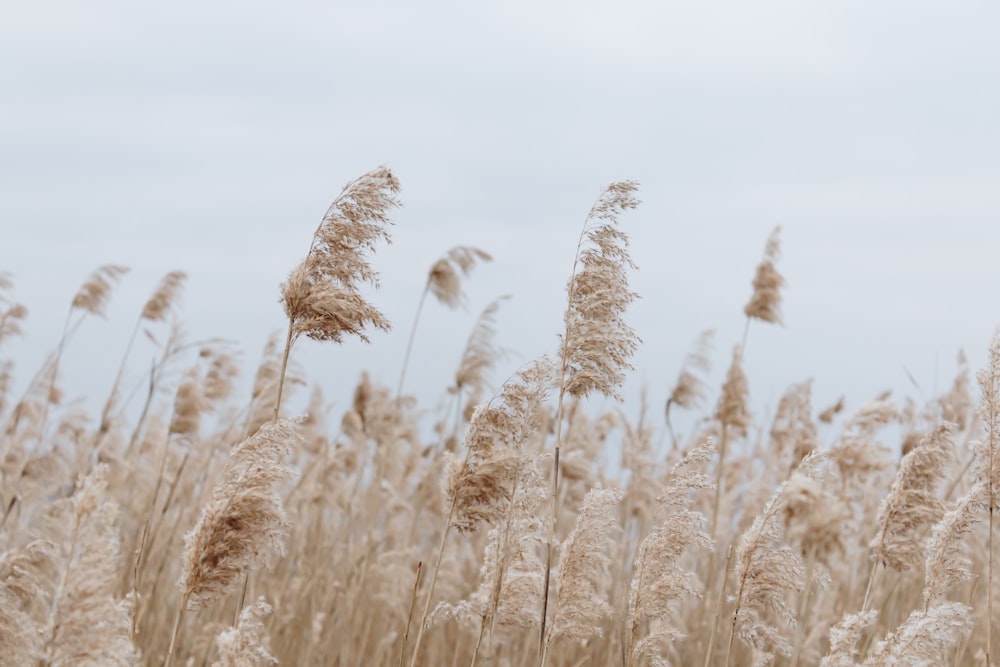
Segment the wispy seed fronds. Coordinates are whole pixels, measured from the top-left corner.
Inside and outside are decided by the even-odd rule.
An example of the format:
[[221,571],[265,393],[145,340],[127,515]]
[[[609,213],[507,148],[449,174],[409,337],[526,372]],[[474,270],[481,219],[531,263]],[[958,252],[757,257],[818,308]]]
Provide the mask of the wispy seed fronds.
[[479,316],[468,339],[459,367],[455,374],[455,383],[452,390],[471,389],[473,395],[484,390],[487,381],[486,374],[506,352],[496,344],[496,317],[501,303],[509,296],[502,296],[490,303]]
[[944,513],[944,506],[937,494],[937,488],[945,473],[953,448],[950,425],[942,424],[929,433],[908,453],[902,458],[898,472],[888,494],[880,505],[878,517],[879,530],[870,543],[872,558],[898,571],[904,571],[920,561],[923,551],[918,535],[919,530],[938,521]]
[[541,359],[518,373],[515,379],[504,384],[497,395],[488,403],[477,407],[465,439],[467,454],[465,459],[450,458],[444,488],[447,505],[455,504],[451,525],[463,532],[473,532],[480,521],[496,524],[507,510],[518,475],[524,464],[524,444],[540,427],[538,411],[551,384],[552,368],[548,359]]
[[563,389],[571,395],[581,397],[597,391],[609,397],[618,398],[625,371],[631,368],[629,361],[638,346],[639,338],[623,319],[626,309],[637,296],[628,286],[628,270],[634,268],[628,249],[628,236],[617,227],[619,213],[636,207],[639,202],[633,195],[638,186],[632,181],[611,183],[588,214],[574,264],[574,271],[568,285],[568,306],[564,314],[565,331],[561,338]]
[[72,308],[80,308],[93,315],[104,316],[104,310],[110,297],[111,289],[130,268],[118,265],[109,264],[102,266],[95,270],[79,289],[72,302]]
[[144,305],[140,318],[151,321],[161,321],[165,319],[171,308],[178,299],[184,282],[188,276],[184,271],[171,271],[164,276],[156,289]]
[[736,345],[733,351],[732,361],[729,367],[715,411],[714,416],[721,424],[731,430],[734,435],[745,436],[750,422],[750,417],[747,402],[748,389],[746,376],[742,368],[740,347]]
[[461,289],[461,277],[468,275],[477,262],[488,262],[493,259],[487,252],[470,246],[456,246],[451,249],[431,267],[428,276],[428,287],[430,291],[440,302],[453,309],[461,305],[464,296]]
[[978,371],[976,377],[980,388],[979,411],[983,424],[983,434],[976,446],[977,455],[981,464],[981,476],[988,481],[990,496],[990,503],[995,505],[997,489],[1000,485],[1000,332],[996,332],[991,342],[988,365]]
[[754,290],[750,300],[743,309],[747,317],[773,323],[781,324],[781,314],[780,310],[781,300],[780,289],[785,283],[784,279],[774,266],[780,257],[780,226],[777,226],[767,240],[763,259],[757,267],[753,283]]
[[674,405],[685,409],[694,407],[705,397],[705,382],[701,376],[709,372],[711,368],[710,355],[714,333],[712,329],[701,332],[693,349],[686,355],[674,386],[669,394],[667,406]]
[[24,305],[15,302],[5,293],[14,285],[9,273],[0,272],[0,343],[5,338],[22,334],[20,325],[27,315],[28,311]]
[[940,600],[949,587],[957,583],[972,578],[973,570],[972,563],[968,553],[969,549],[963,538],[974,529],[986,514],[989,500],[988,488],[981,479],[957,502],[955,507],[948,511],[934,527],[927,544],[927,554],[925,564],[925,585],[922,593],[925,607]]
[[895,667],[899,665],[918,665],[927,666],[947,664],[951,657],[951,651],[970,631],[972,623],[969,606],[958,603],[942,603],[925,610],[914,610],[902,625],[879,642],[862,667]]
[[225,470],[199,520],[185,538],[185,552],[183,572],[179,584],[189,609],[204,608],[234,587],[242,574],[269,564],[284,551],[283,542],[287,526],[284,509],[275,485],[291,476],[291,471],[281,463],[299,440],[298,419],[283,419],[273,424],[267,424],[233,449]]
[[703,472],[703,468],[716,452],[715,444],[709,439],[687,452],[672,468],[669,480],[662,495],[657,499],[659,522],[640,544],[635,559],[635,575],[631,581],[626,629],[630,632],[634,642],[642,620],[652,620],[650,634],[635,643],[632,649],[632,660],[639,660],[645,657],[664,659],[661,649],[663,642],[683,636],[680,631],[670,626],[669,615],[676,612],[680,601],[685,597],[701,597],[701,593],[693,583],[694,573],[681,568],[680,559],[691,548],[712,549],[713,541],[704,530],[706,519],[704,515],[690,509],[692,491],[713,488],[713,484]]
[[107,466],[99,464],[82,482],[76,493],[57,508],[56,525],[66,532],[57,548],[62,574],[53,594],[45,633],[47,640],[45,664],[102,665],[125,667],[136,664],[139,656],[130,638],[130,605],[114,598],[118,579],[120,539],[116,525],[118,506],[106,500]]
[[858,667],[855,658],[858,652],[858,644],[866,627],[870,626],[876,621],[878,614],[877,610],[869,610],[864,612],[854,613],[845,615],[841,621],[829,629],[829,636],[830,646],[827,655],[820,661],[820,667]]
[[389,321],[360,295],[359,288],[364,282],[378,288],[378,276],[368,261],[367,254],[373,251],[378,241],[390,242],[388,210],[400,204],[395,194],[399,191],[399,182],[387,167],[383,166],[369,172],[347,184],[328,209],[315,233],[308,255],[291,273],[287,281],[281,286],[282,300],[286,314],[292,325],[293,337],[304,334],[314,339],[340,342],[345,334],[356,335],[367,341],[365,330],[370,326],[384,330],[389,328]]
[[257,602],[243,609],[236,626],[228,629],[219,634],[216,640],[220,653],[220,659],[213,663],[212,667],[263,667],[278,664],[278,660],[269,652],[267,631],[264,625],[264,619],[273,612],[271,607],[262,596]]
[[599,485],[587,493],[573,530],[563,544],[560,559],[555,609],[547,641],[550,645],[563,637],[583,641],[602,634],[603,619],[613,612],[602,589],[602,580],[610,559],[608,554],[613,529],[618,525],[614,509],[624,496],[619,489],[603,489]]

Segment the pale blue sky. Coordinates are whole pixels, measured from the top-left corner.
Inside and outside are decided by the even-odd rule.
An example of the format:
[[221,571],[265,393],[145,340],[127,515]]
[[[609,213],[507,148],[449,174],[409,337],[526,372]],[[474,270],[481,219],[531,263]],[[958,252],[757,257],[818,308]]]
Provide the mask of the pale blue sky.
[[[90,3],[7,0],[0,8],[0,267],[15,274],[17,295],[31,310],[25,339],[5,346],[25,380],[58,338],[67,303],[88,272],[105,262],[132,266],[105,321],[88,323],[69,351],[64,377],[71,395],[104,394],[136,313],[163,273],[177,267],[191,273],[182,313],[191,336],[238,339],[250,366],[270,331],[283,327],[276,286],[305,251],[320,216],[345,181],[381,163],[390,164],[402,182],[405,207],[395,214],[394,244],[374,257],[384,288],[370,297],[394,322],[395,330],[369,346],[300,344],[299,357],[337,400],[345,400],[362,367],[393,385],[426,271],[438,256],[457,243],[482,247],[497,259],[471,276],[468,313],[428,304],[407,385],[432,403],[447,384],[476,313],[498,294],[514,296],[500,311],[500,343],[520,353],[495,374],[500,381],[520,362],[555,349],[568,273],[582,218],[606,182],[639,180],[643,206],[622,217],[639,268],[632,285],[642,296],[629,318],[644,340],[628,395],[647,382],[655,416],[690,342],[703,328],[717,328],[714,377],[719,379],[743,327],[742,310],[765,238],[776,223],[784,226],[785,328],[754,326],[748,350],[749,385],[757,408],[773,407],[784,386],[813,376],[817,408],[845,392],[852,407],[885,388],[908,389],[907,367],[927,394],[948,384],[960,346],[977,366],[1000,316],[1000,87],[1000,7],[990,2],[344,2]],[[139,350],[132,366],[137,376],[151,352]]]

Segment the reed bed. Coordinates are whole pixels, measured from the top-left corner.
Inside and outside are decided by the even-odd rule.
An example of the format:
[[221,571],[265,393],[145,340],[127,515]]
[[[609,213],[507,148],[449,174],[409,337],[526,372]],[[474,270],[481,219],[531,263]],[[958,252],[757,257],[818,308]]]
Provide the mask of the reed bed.
[[[405,361],[391,387],[363,375],[346,410],[331,415],[316,386],[306,415],[288,414],[282,398],[311,384],[294,360],[294,345],[304,334],[330,347],[354,335],[375,344],[391,321],[377,306],[377,249],[389,240],[400,183],[382,166],[348,183],[324,214],[302,261],[279,288],[287,329],[272,339],[255,369],[250,394],[239,391],[240,364],[226,344],[186,342],[177,301],[188,276],[171,271],[153,291],[133,327],[159,330],[160,355],[143,382],[147,389],[129,399],[121,384],[125,368],[137,372],[126,348],[112,388],[94,387],[102,410],[87,415],[60,396],[60,367],[76,330],[102,311],[126,268],[101,266],[73,298],[55,349],[40,369],[21,369],[4,351],[27,317],[12,276],[0,274],[0,658],[2,667],[92,665],[576,666],[783,666],[991,665],[996,657],[993,604],[998,590],[993,516],[1000,480],[1000,336],[989,342],[989,363],[973,377],[963,361],[949,391],[923,403],[880,395],[854,407],[812,405],[809,382],[790,387],[767,419],[748,410],[747,331],[781,324],[780,229],[767,239],[759,266],[748,278],[744,337],[733,345],[723,386],[712,388],[704,381],[714,358],[711,332],[704,333],[684,360],[664,406],[620,406],[601,414],[587,398],[598,394],[617,402],[640,336],[628,326],[629,289],[628,212],[639,205],[637,183],[609,184],[585,216],[575,252],[568,239],[565,327],[553,335],[553,347],[501,383],[491,384],[491,370],[505,353],[496,323],[501,296],[475,320],[446,398],[407,395]],[[456,245],[428,270],[407,346],[408,358],[427,297],[455,308],[487,251]],[[693,433],[676,433],[670,419],[690,412]],[[31,376],[22,395],[12,393],[14,372]]]

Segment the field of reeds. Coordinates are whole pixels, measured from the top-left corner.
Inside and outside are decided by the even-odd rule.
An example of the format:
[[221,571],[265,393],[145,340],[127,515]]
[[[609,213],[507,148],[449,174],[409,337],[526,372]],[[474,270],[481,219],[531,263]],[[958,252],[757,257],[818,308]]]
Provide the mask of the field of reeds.
[[[548,354],[530,361],[500,384],[490,380],[503,348],[497,343],[496,301],[474,322],[443,411],[406,392],[406,362],[391,387],[362,376],[347,409],[331,414],[318,390],[301,416],[282,407],[291,393],[307,394],[312,380],[295,362],[295,344],[306,336],[335,349],[348,337],[372,338],[391,325],[377,305],[377,252],[389,237],[400,184],[384,166],[356,178],[336,197],[279,292],[288,326],[265,349],[248,394],[237,381],[239,366],[229,347],[213,341],[191,343],[181,335],[178,299],[188,277],[179,271],[165,275],[132,325],[133,337],[155,329],[159,355],[136,394],[121,380],[136,363],[125,349],[113,387],[97,387],[99,410],[86,411],[62,398],[60,369],[77,329],[102,314],[126,268],[100,266],[69,303],[61,340],[40,369],[22,368],[4,350],[28,317],[11,275],[0,278],[0,666],[139,665],[643,666],[990,665],[996,652],[993,605],[998,592],[992,514],[1000,472],[1000,337],[980,343],[989,349],[987,366],[975,374],[963,365],[946,393],[923,402],[876,395],[855,410],[812,404],[809,383],[789,387],[767,419],[748,410],[744,360],[755,352],[746,335],[714,360],[706,332],[683,361],[665,405],[596,412],[593,396],[618,399],[640,339],[628,324],[629,289],[628,211],[638,205],[635,182],[609,184],[585,217],[566,289],[565,325]],[[774,231],[747,286],[746,331],[781,323],[780,230]],[[476,265],[491,260],[486,251],[459,245],[430,267],[423,296],[455,307]],[[713,360],[729,366],[722,387],[709,387],[704,378]]]

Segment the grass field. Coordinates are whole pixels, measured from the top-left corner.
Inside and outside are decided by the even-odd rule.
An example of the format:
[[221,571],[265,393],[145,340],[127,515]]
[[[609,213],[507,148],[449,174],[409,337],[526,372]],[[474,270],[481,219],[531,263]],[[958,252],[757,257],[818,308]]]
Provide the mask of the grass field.
[[[992,507],[1000,477],[1000,336],[989,343],[988,365],[976,374],[963,363],[948,391],[925,402],[876,395],[849,414],[838,404],[813,406],[808,383],[790,386],[768,419],[749,411],[743,361],[755,352],[747,337],[715,356],[708,331],[682,363],[666,406],[624,406],[599,414],[589,397],[618,398],[640,337],[628,325],[629,289],[628,211],[638,205],[633,182],[611,183],[592,207],[581,232],[566,292],[565,327],[548,355],[529,361],[498,387],[490,373],[503,351],[497,340],[497,300],[476,320],[441,411],[436,397],[407,395],[405,361],[394,387],[361,377],[347,409],[331,415],[311,377],[294,363],[294,346],[303,336],[335,346],[350,337],[377,339],[390,320],[377,306],[377,250],[389,237],[399,184],[382,166],[349,183],[329,208],[298,266],[280,287],[288,330],[270,342],[254,372],[251,395],[236,389],[240,367],[228,345],[185,341],[176,304],[187,277],[179,271],[166,275],[133,324],[133,338],[148,326],[170,331],[139,395],[128,394],[121,378],[136,363],[124,349],[113,388],[93,387],[101,410],[83,410],[60,395],[60,366],[74,332],[104,310],[125,267],[101,266],[73,298],[59,345],[40,369],[23,368],[4,351],[27,317],[12,276],[0,273],[0,666],[26,665],[538,665],[713,666],[988,665],[995,653]],[[780,230],[774,230],[748,288],[746,330],[781,322]],[[484,250],[458,245],[430,268],[423,297],[454,307],[474,266],[491,258]],[[287,414],[282,405],[292,391],[311,396],[306,415]],[[722,387],[708,387],[705,378],[712,363],[729,366]],[[682,413],[691,433],[672,427]],[[28,389],[14,396],[15,373]]]

